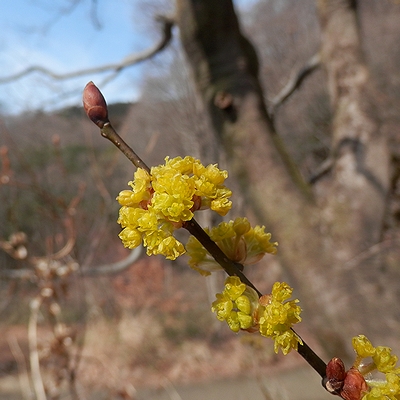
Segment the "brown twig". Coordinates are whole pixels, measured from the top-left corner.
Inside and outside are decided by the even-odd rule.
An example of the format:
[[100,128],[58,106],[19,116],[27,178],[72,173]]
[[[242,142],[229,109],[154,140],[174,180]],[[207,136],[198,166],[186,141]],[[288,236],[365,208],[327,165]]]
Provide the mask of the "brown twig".
[[112,142],[137,168],[141,168],[150,173],[150,169],[144,162],[133,150],[121,137],[115,130],[112,126],[110,122],[106,122],[101,130],[101,135]]
[[326,375],[326,363],[317,355],[297,333],[293,328],[290,329],[301,339],[302,343],[299,343],[297,351],[305,360],[323,379]]
[[[223,268],[228,275],[233,276],[238,276],[242,282],[253,288],[261,298],[262,294],[246,276],[242,272],[244,268],[241,264],[234,262],[228,258],[218,246],[209,236],[199,224],[193,219],[184,223],[183,227],[199,240],[199,241]],[[150,168],[141,159],[123,140],[111,125],[107,117],[107,121],[103,126],[103,121],[99,124],[92,119],[100,127],[102,136],[109,140],[138,168],[142,168],[149,172]],[[325,377],[326,373],[326,364],[302,339],[302,343],[298,347],[298,352],[321,377]],[[295,334],[300,337],[296,332],[292,329]]]
[[[229,276],[238,276],[242,282],[254,289],[261,298],[262,294],[247,277],[243,274],[243,265],[234,262],[228,259],[228,258],[216,244],[198,224],[193,218],[182,226],[190,232],[193,235],[224,269]],[[322,378],[326,376],[326,364],[307,344],[302,338],[298,346],[298,352],[315,370]],[[292,331],[299,337],[300,337],[293,328]]]
[[238,276],[242,282],[251,287],[255,290],[260,297],[263,295],[244,274],[242,271],[244,269],[243,265],[234,262],[230,260],[197,222],[194,218],[192,220],[185,222],[183,226],[188,232],[194,236],[221,266],[229,276]]

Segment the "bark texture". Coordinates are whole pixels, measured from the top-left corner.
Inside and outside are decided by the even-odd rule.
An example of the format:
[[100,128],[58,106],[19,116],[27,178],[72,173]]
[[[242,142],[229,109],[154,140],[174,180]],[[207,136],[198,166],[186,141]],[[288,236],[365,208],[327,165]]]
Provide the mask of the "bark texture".
[[396,277],[385,273],[380,260],[367,258],[361,263],[350,262],[381,240],[389,185],[389,152],[387,146],[387,139],[382,133],[379,112],[374,103],[375,96],[373,83],[363,57],[357,18],[357,2],[353,0],[318,0],[317,5],[322,32],[321,53],[323,64],[325,69],[333,114],[331,152],[334,160],[332,172],[324,184],[325,189],[319,203],[322,215],[323,229],[326,243],[331,252],[335,279],[332,283],[343,287],[343,292],[335,313],[346,311],[345,317],[350,317],[351,335],[362,331],[383,341],[383,336],[392,336],[379,320],[395,320],[397,312],[390,304],[398,300],[397,288],[389,282]]
[[[343,356],[349,349],[351,335],[362,333],[384,339],[384,329],[376,324],[377,315],[367,314],[381,312],[386,308],[364,299],[370,295],[354,287],[366,270],[359,265],[351,269],[343,266],[380,239],[389,177],[386,139],[380,134],[379,120],[373,106],[368,70],[362,58],[357,25],[355,4],[349,0],[320,0],[318,7],[323,32],[322,43],[322,54],[335,115],[332,128],[334,167],[324,183],[323,198],[316,197],[302,178],[286,151],[283,143],[274,131],[266,110],[263,91],[260,84],[256,51],[242,33],[231,0],[177,0],[177,20],[184,49],[194,77],[194,81],[212,121],[214,129],[227,153],[231,172],[237,177],[248,204],[252,206],[260,224],[265,224],[280,244],[280,257],[305,310],[304,317],[306,324],[312,327],[321,339],[330,355]],[[379,272],[379,263],[368,263],[368,280]]]

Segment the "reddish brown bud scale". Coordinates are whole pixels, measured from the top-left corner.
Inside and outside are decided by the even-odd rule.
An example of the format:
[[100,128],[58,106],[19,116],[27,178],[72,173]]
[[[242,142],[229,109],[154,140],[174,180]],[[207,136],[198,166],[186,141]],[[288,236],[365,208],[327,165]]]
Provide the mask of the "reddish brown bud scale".
[[360,400],[368,389],[368,387],[362,374],[356,368],[352,367],[349,371],[345,372],[345,366],[340,358],[336,357],[329,361],[326,370],[326,376],[323,382],[326,389],[331,393],[339,396],[346,400]]
[[359,371],[355,368],[351,368],[347,373],[343,387],[340,393],[341,397],[346,400],[360,400],[368,389],[367,383],[366,383],[364,378]]
[[345,379],[346,375],[345,367],[343,361],[339,358],[335,357],[328,362],[326,369],[326,379],[325,388],[331,393],[335,394],[339,394],[344,384]]
[[271,303],[272,296],[269,294],[265,295],[262,295],[259,299],[259,303],[260,305],[265,307]]
[[96,124],[99,128],[103,128],[105,123],[109,122],[108,117],[108,111],[106,102],[100,90],[96,87],[91,80],[85,87],[83,93],[83,103],[84,109],[86,113],[90,120]]

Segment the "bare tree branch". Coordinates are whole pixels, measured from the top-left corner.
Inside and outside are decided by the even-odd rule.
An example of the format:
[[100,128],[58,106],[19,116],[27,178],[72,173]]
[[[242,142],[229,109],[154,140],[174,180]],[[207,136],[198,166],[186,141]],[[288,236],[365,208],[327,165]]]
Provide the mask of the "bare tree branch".
[[102,25],[99,19],[98,12],[98,4],[97,0],[91,0],[91,8],[90,17],[95,28],[97,29],[101,29]]
[[82,266],[82,274],[85,276],[91,276],[110,275],[115,274],[121,272],[126,269],[139,259],[142,253],[142,248],[138,247],[131,251],[127,257],[120,261],[114,263],[101,265],[96,267]]
[[38,72],[48,76],[56,80],[65,80],[85,75],[101,73],[111,71],[116,74],[129,67],[152,57],[166,47],[172,38],[172,28],[174,24],[173,19],[165,16],[159,16],[155,18],[162,23],[161,28],[162,37],[156,44],[148,49],[138,53],[132,54],[117,63],[112,63],[101,66],[60,74],[54,72],[42,66],[31,66],[22,71],[7,77],[0,78],[0,84],[6,83],[20,79],[34,72]]
[[8,339],[9,346],[12,353],[17,363],[18,369],[18,376],[20,384],[21,390],[22,391],[24,400],[29,400],[32,398],[31,393],[31,386],[29,378],[28,370],[25,358],[20,346],[16,337],[10,335]]
[[35,278],[35,274],[34,270],[26,268],[22,269],[8,269],[0,270],[0,278],[2,279],[17,280],[15,279],[30,280],[34,280]]
[[45,400],[47,399],[44,386],[40,369],[40,365],[38,349],[37,338],[37,323],[39,311],[41,306],[43,302],[43,297],[41,294],[31,300],[30,307],[31,311],[29,320],[28,329],[29,352],[31,372],[31,375],[34,389],[37,400]]
[[[82,266],[81,271],[81,275],[86,276],[92,276],[111,275],[119,273],[123,271],[129,267],[135,262],[139,259],[142,253],[142,249],[140,247],[131,251],[127,257],[117,262],[113,263],[105,264],[98,266]],[[35,270],[28,268],[18,269],[13,270],[9,269],[0,270],[0,278],[3,279],[15,280],[16,279],[34,280],[37,278],[36,275]]]
[[320,52],[316,52],[300,70],[296,70],[292,71],[291,75],[288,82],[283,88],[273,99],[269,100],[270,106],[269,112],[272,116],[278,107],[284,103],[297,88],[299,88],[302,83],[307,76],[311,74],[314,70],[320,66],[321,62]]
[[317,168],[311,175],[308,179],[309,184],[314,184],[321,178],[331,171],[334,165],[335,161],[333,157],[329,157],[318,166]]

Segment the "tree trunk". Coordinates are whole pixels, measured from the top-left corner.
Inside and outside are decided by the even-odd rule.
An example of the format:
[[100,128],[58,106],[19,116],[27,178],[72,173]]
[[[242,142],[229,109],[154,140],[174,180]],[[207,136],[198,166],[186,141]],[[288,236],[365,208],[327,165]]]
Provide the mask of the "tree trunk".
[[389,290],[391,277],[383,272],[382,263],[375,259],[366,259],[360,264],[351,262],[358,256],[369,249],[381,240],[389,185],[389,152],[387,146],[387,138],[382,134],[379,113],[374,104],[374,90],[369,72],[362,54],[357,17],[357,2],[353,0],[317,0],[317,4],[322,33],[321,56],[326,73],[333,115],[331,155],[334,161],[331,173],[323,184],[325,188],[324,193],[319,202],[323,217],[324,235],[331,248],[332,260],[337,280],[332,282],[343,287],[341,299],[337,301],[335,313],[339,314],[346,310],[346,315],[352,327],[350,333],[354,335],[362,332],[381,341],[389,334],[381,322],[382,318],[389,319],[395,315],[392,302],[397,302],[396,293],[384,293],[385,287]]
[[[388,178],[388,157],[384,139],[379,134],[379,125],[370,109],[371,101],[368,86],[368,71],[362,62],[354,9],[346,6],[346,2],[322,1],[319,8],[323,25],[323,55],[329,79],[335,116],[333,128],[334,169],[324,183],[328,188],[323,199],[317,198],[302,178],[279,137],[274,131],[266,110],[263,93],[259,80],[257,55],[252,45],[242,34],[231,0],[177,0],[177,20],[184,49],[193,73],[194,81],[212,121],[215,132],[220,139],[228,156],[229,169],[239,181],[247,203],[255,212],[258,224],[265,224],[279,243],[281,261],[304,308],[304,323],[313,328],[331,355],[342,356],[351,341],[351,335],[370,332],[361,329],[370,327],[360,313],[361,309],[355,309],[350,302],[356,294],[351,287],[360,272],[350,273],[341,267],[380,239]],[[336,12],[353,14],[342,21],[346,28],[335,25]],[[370,166],[372,161],[379,164],[379,168]],[[356,295],[358,306],[362,305],[359,299]],[[349,38],[338,39],[343,34]]]

